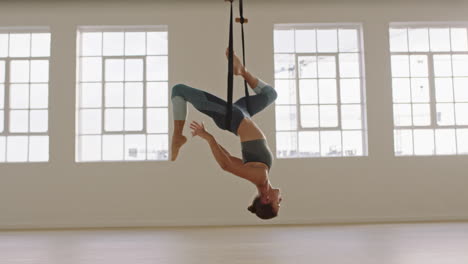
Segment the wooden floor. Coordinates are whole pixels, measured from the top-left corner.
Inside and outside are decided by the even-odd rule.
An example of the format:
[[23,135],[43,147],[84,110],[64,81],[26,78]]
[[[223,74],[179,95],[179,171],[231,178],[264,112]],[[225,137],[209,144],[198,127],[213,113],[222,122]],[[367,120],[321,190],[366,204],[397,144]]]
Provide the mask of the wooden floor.
[[21,264],[26,263],[43,264],[129,264],[229,264],[233,263],[252,264],[256,263],[267,264],[424,264],[468,264],[468,223],[448,223],[440,224],[357,225],[343,226],[253,227],[211,228],[83,230],[57,231],[16,231],[0,232],[0,264]]

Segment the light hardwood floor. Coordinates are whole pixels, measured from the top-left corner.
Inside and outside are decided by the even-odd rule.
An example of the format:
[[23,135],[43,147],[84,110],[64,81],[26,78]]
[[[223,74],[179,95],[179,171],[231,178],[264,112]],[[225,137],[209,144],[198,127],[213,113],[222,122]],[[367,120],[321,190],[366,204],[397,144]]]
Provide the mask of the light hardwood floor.
[[252,264],[256,263],[267,264],[432,264],[468,264],[468,223],[446,223],[442,224],[407,224],[324,226],[235,227],[217,228],[127,229],[66,230],[58,231],[0,231],[0,264],[6,264],[123,264],[229,264],[233,263]]

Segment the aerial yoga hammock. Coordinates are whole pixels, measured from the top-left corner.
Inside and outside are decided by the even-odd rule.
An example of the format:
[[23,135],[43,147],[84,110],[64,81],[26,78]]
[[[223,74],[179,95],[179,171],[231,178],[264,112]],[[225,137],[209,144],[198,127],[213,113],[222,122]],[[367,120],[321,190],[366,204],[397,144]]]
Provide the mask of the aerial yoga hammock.
[[[251,118],[276,100],[277,94],[273,87],[251,74],[245,67],[244,29],[243,24],[249,21],[243,17],[243,1],[239,0],[240,17],[235,20],[242,24],[242,35],[244,64],[242,64],[234,52],[233,45],[233,0],[224,0],[230,4],[229,46],[225,53],[228,58],[228,97],[227,102],[207,92],[182,84],[178,84],[173,87],[171,98],[173,106],[174,130],[171,149],[171,160],[175,161],[182,146],[186,143],[187,139],[183,134],[183,130],[187,116],[187,101],[199,111],[212,118],[216,125],[220,128],[231,132],[240,138],[242,153],[242,159],[233,156],[217,142],[213,135],[206,130],[204,124],[193,121],[190,125],[192,137],[198,136],[207,142],[216,161],[222,169],[254,184],[257,188],[258,192],[248,210],[262,219],[271,219],[278,215],[281,199],[280,190],[272,186],[269,178],[269,174],[273,161],[273,156],[269,148],[264,134]],[[234,75],[243,77],[246,96],[232,103]],[[256,94],[249,97],[248,90],[249,85]]]

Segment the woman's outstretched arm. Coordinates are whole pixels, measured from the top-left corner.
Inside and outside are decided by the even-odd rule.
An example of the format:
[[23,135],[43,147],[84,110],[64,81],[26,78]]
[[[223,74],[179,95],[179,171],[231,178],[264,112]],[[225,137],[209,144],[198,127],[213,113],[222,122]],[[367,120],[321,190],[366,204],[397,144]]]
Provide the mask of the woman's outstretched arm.
[[194,121],[190,124],[190,128],[192,129],[192,136],[199,136],[204,139],[206,140],[209,145],[213,155],[220,166],[220,167],[224,169],[224,170],[229,167],[231,162],[230,157],[222,148],[211,134],[205,130],[204,125],[204,123],[200,124],[195,121]]

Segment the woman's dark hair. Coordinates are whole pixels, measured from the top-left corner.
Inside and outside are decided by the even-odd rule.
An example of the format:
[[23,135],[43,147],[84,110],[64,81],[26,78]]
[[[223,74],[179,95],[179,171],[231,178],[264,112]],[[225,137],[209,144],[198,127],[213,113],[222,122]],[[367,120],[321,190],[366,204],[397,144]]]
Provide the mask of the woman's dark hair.
[[265,204],[261,203],[261,199],[257,195],[254,199],[251,206],[248,207],[248,209],[251,213],[255,214],[260,218],[264,220],[271,219],[277,216],[277,212],[274,212],[273,208],[271,204]]

